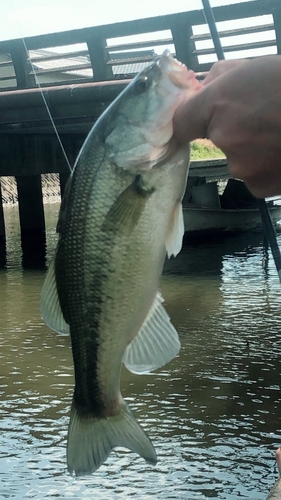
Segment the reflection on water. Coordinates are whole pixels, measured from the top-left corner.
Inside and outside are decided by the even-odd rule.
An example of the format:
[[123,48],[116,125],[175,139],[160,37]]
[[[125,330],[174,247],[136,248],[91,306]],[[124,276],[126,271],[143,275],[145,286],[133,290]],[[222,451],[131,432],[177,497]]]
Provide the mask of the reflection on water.
[[[182,345],[180,355],[167,366],[153,374],[139,377],[123,370],[122,391],[138,419],[150,435],[158,454],[158,465],[150,467],[140,458],[126,450],[120,449],[112,453],[106,463],[92,476],[77,480],[67,474],[65,455],[67,427],[73,388],[73,372],[69,337],[53,333],[40,319],[38,308],[40,290],[44,277],[44,270],[22,271],[17,210],[11,206],[4,210],[7,223],[7,269],[0,269],[1,299],[0,332],[1,352],[0,389],[1,407],[0,411],[0,499],[121,499],[134,497],[142,499],[183,499],[192,500],[209,498],[230,500],[245,499],[264,499],[277,476],[273,452],[281,444],[280,385],[281,322],[279,316],[281,291],[272,260],[262,249],[261,236],[253,235],[186,247],[177,259],[167,262],[161,285],[167,308],[180,334]],[[48,261],[55,247],[55,228],[58,205],[46,205]]]

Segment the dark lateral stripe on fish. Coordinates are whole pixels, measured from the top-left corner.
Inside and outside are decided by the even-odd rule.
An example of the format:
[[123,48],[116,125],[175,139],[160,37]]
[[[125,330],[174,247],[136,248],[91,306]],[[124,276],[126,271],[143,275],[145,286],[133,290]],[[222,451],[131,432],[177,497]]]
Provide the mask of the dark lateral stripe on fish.
[[99,303],[95,303],[91,308],[91,331],[83,332],[79,326],[75,330],[75,324],[72,332],[71,336],[75,373],[75,378],[76,382],[74,394],[74,399],[75,405],[79,414],[84,415],[90,414],[98,416],[104,412],[104,405],[102,401],[102,393],[99,385],[98,368],[99,339],[95,333],[99,331],[100,318],[101,314],[102,302],[99,297]]
[[[84,331],[79,323],[72,319],[71,334],[72,349],[75,369],[75,378],[76,382],[74,394],[74,404],[80,416],[104,416],[105,410],[101,389],[99,383],[99,367],[98,363],[100,343],[98,334],[96,333],[100,331],[100,322],[103,311],[104,300],[103,299],[102,284],[106,277],[106,273],[102,270],[106,268],[102,261],[102,255],[97,262],[98,267],[93,274],[93,283],[89,299],[92,306],[88,309],[85,324],[91,324],[91,330]],[[111,271],[107,268],[107,273]],[[87,322],[87,315],[89,318]]]
[[103,413],[104,406],[102,402],[102,396],[98,380],[98,344],[93,337],[87,343],[84,338],[82,346],[80,340],[78,337],[81,332],[76,332],[72,336],[72,343],[75,372],[75,378],[76,382],[74,394],[74,402],[78,412],[81,416],[94,415],[98,416]]

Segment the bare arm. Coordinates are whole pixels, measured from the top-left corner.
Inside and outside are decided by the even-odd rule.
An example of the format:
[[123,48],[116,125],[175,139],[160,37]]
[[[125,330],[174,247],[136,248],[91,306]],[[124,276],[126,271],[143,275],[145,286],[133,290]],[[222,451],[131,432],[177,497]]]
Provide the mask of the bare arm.
[[214,65],[202,89],[180,106],[176,113],[174,123],[174,136],[180,142],[190,141],[202,137],[208,137],[226,154],[230,173],[233,177],[244,180],[250,190],[256,197],[263,197],[281,194],[281,56],[265,56],[253,60],[235,61],[222,61]]

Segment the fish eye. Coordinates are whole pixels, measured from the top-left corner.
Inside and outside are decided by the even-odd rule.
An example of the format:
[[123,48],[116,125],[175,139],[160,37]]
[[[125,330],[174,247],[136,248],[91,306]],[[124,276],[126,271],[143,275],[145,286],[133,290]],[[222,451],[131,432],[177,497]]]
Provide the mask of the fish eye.
[[149,88],[150,84],[150,79],[146,76],[141,76],[135,83],[135,88],[138,94],[139,93],[143,93]]

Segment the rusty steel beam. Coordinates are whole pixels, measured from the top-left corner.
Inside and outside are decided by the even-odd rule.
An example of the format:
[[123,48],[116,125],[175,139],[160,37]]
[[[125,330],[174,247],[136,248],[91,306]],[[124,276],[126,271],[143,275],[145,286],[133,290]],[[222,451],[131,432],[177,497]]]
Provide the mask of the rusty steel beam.
[[50,112],[57,127],[60,132],[76,132],[87,131],[105,108],[111,103],[128,84],[128,80],[121,80],[119,81],[96,82],[46,87],[42,89],[36,88],[11,91],[4,91],[0,93],[0,133],[54,132],[42,95],[42,91]]

